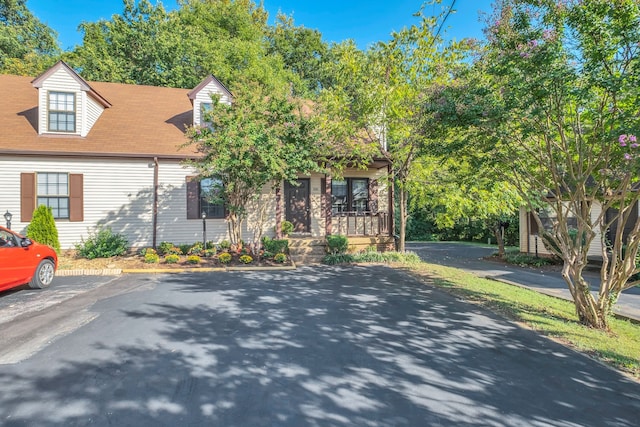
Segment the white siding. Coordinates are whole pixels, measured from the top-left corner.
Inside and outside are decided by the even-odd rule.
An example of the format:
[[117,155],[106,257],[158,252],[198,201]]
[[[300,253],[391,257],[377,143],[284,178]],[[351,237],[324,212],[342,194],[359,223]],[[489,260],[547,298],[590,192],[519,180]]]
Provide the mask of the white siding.
[[228,96],[226,91],[214,82],[210,82],[196,94],[196,96],[193,102],[194,107],[193,114],[193,123],[202,125],[201,116],[201,103],[212,103],[211,96],[213,94],[217,94],[221,96],[221,102],[229,104],[231,101]]
[[103,112],[104,108],[101,104],[97,102],[91,97],[86,95],[86,92],[82,93],[86,99],[86,109],[83,111],[86,111],[86,120],[84,120],[84,123],[82,136],[86,136],[90,131],[93,126],[97,121],[100,116]]
[[42,88],[38,89],[39,97],[39,134],[50,133],[48,130],[48,95],[49,91],[74,93],[76,106],[76,130],[75,134],[80,135],[82,130],[83,116],[83,104],[81,87],[78,81],[77,81],[63,69],[59,69],[46,79],[42,84]]
[[[549,255],[552,253],[542,244],[542,239],[529,232],[530,226],[527,221],[528,221],[529,213],[522,207],[519,214],[519,222],[520,228],[519,232],[520,242],[520,252],[534,254],[536,253],[536,243],[537,245],[537,253],[541,255]],[[601,258],[602,256],[600,242],[600,234],[599,229],[596,229],[596,235],[588,251],[588,256],[591,258]],[[601,205],[596,202],[592,204],[591,215],[592,224],[597,224],[598,217],[601,213]]]

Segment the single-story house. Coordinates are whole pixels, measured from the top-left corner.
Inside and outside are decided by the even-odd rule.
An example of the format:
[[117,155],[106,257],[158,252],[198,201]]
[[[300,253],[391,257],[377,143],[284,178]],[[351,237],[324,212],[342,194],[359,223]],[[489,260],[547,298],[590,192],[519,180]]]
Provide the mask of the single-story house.
[[[215,77],[209,76],[192,90],[113,83],[87,82],[68,65],[61,61],[36,78],[0,74],[0,215],[8,211],[13,215],[12,229],[24,232],[36,207],[42,203],[52,208],[62,249],[70,249],[100,227],[109,227],[115,232],[125,234],[132,247],[149,247],[167,241],[177,244],[202,241],[203,226],[202,212],[206,215],[207,240],[220,241],[228,238],[224,208],[207,202],[201,195],[210,182],[199,179],[185,161],[198,155],[194,149],[182,146],[186,142],[185,129],[195,123],[202,125],[201,113],[211,101],[211,94],[219,94],[222,100],[230,103],[232,95]],[[367,236],[387,242],[393,234],[392,193],[385,182],[391,166],[382,158],[371,163],[367,170],[348,169],[340,181],[323,174],[300,177],[297,187],[284,182],[274,190],[265,188],[262,195],[268,201],[266,234],[273,236],[276,225],[287,219],[293,223],[298,234],[317,238],[330,234]]]
[[[542,233],[540,229],[533,213],[522,206],[519,212],[519,248],[520,252],[536,255],[547,256],[552,255],[552,252],[545,246],[541,237]],[[589,248],[587,254],[590,259],[602,259],[600,232],[596,226],[596,235]],[[540,218],[542,225],[545,229],[552,230],[555,219],[553,212],[549,209],[539,209],[538,214]],[[640,208],[640,204],[636,204],[635,209],[633,209],[623,231],[623,239],[631,232],[637,221]],[[595,225],[602,212],[602,206],[598,203],[594,201],[591,205],[591,220]],[[607,231],[606,238],[611,242],[614,238],[617,227],[615,221]],[[609,223],[618,212],[611,208],[605,214],[605,220]],[[569,226],[577,226],[576,218],[568,217]]]

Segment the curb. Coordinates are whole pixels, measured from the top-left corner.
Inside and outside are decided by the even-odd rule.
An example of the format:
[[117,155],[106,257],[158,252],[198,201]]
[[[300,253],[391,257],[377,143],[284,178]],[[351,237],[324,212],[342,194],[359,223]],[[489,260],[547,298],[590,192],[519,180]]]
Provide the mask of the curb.
[[296,265],[293,261],[291,266],[273,267],[264,267],[260,266],[252,267],[214,267],[192,268],[180,268],[164,269],[160,268],[152,269],[93,269],[57,270],[55,275],[59,277],[72,276],[117,276],[123,274],[173,274],[182,273],[215,272],[235,272],[242,271],[246,272],[261,271],[290,271],[298,269]]

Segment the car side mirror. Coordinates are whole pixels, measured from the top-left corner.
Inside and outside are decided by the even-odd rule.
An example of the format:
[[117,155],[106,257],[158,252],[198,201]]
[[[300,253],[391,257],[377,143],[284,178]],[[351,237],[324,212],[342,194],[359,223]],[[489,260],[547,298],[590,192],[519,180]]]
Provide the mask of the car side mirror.
[[33,244],[33,243],[29,238],[25,238],[21,240],[21,246],[25,248]]

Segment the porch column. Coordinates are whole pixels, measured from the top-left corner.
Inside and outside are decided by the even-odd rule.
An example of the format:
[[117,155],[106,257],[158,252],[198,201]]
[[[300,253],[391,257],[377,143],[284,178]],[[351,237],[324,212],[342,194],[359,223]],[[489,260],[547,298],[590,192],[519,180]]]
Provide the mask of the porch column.
[[332,235],[332,221],[331,198],[331,185],[332,179],[330,175],[326,175],[324,182],[325,183],[323,191],[323,199],[324,203],[322,207],[324,211],[325,221],[325,235]]
[[275,190],[276,207],[275,214],[275,219],[276,239],[282,239],[282,196],[281,185],[278,185]]

